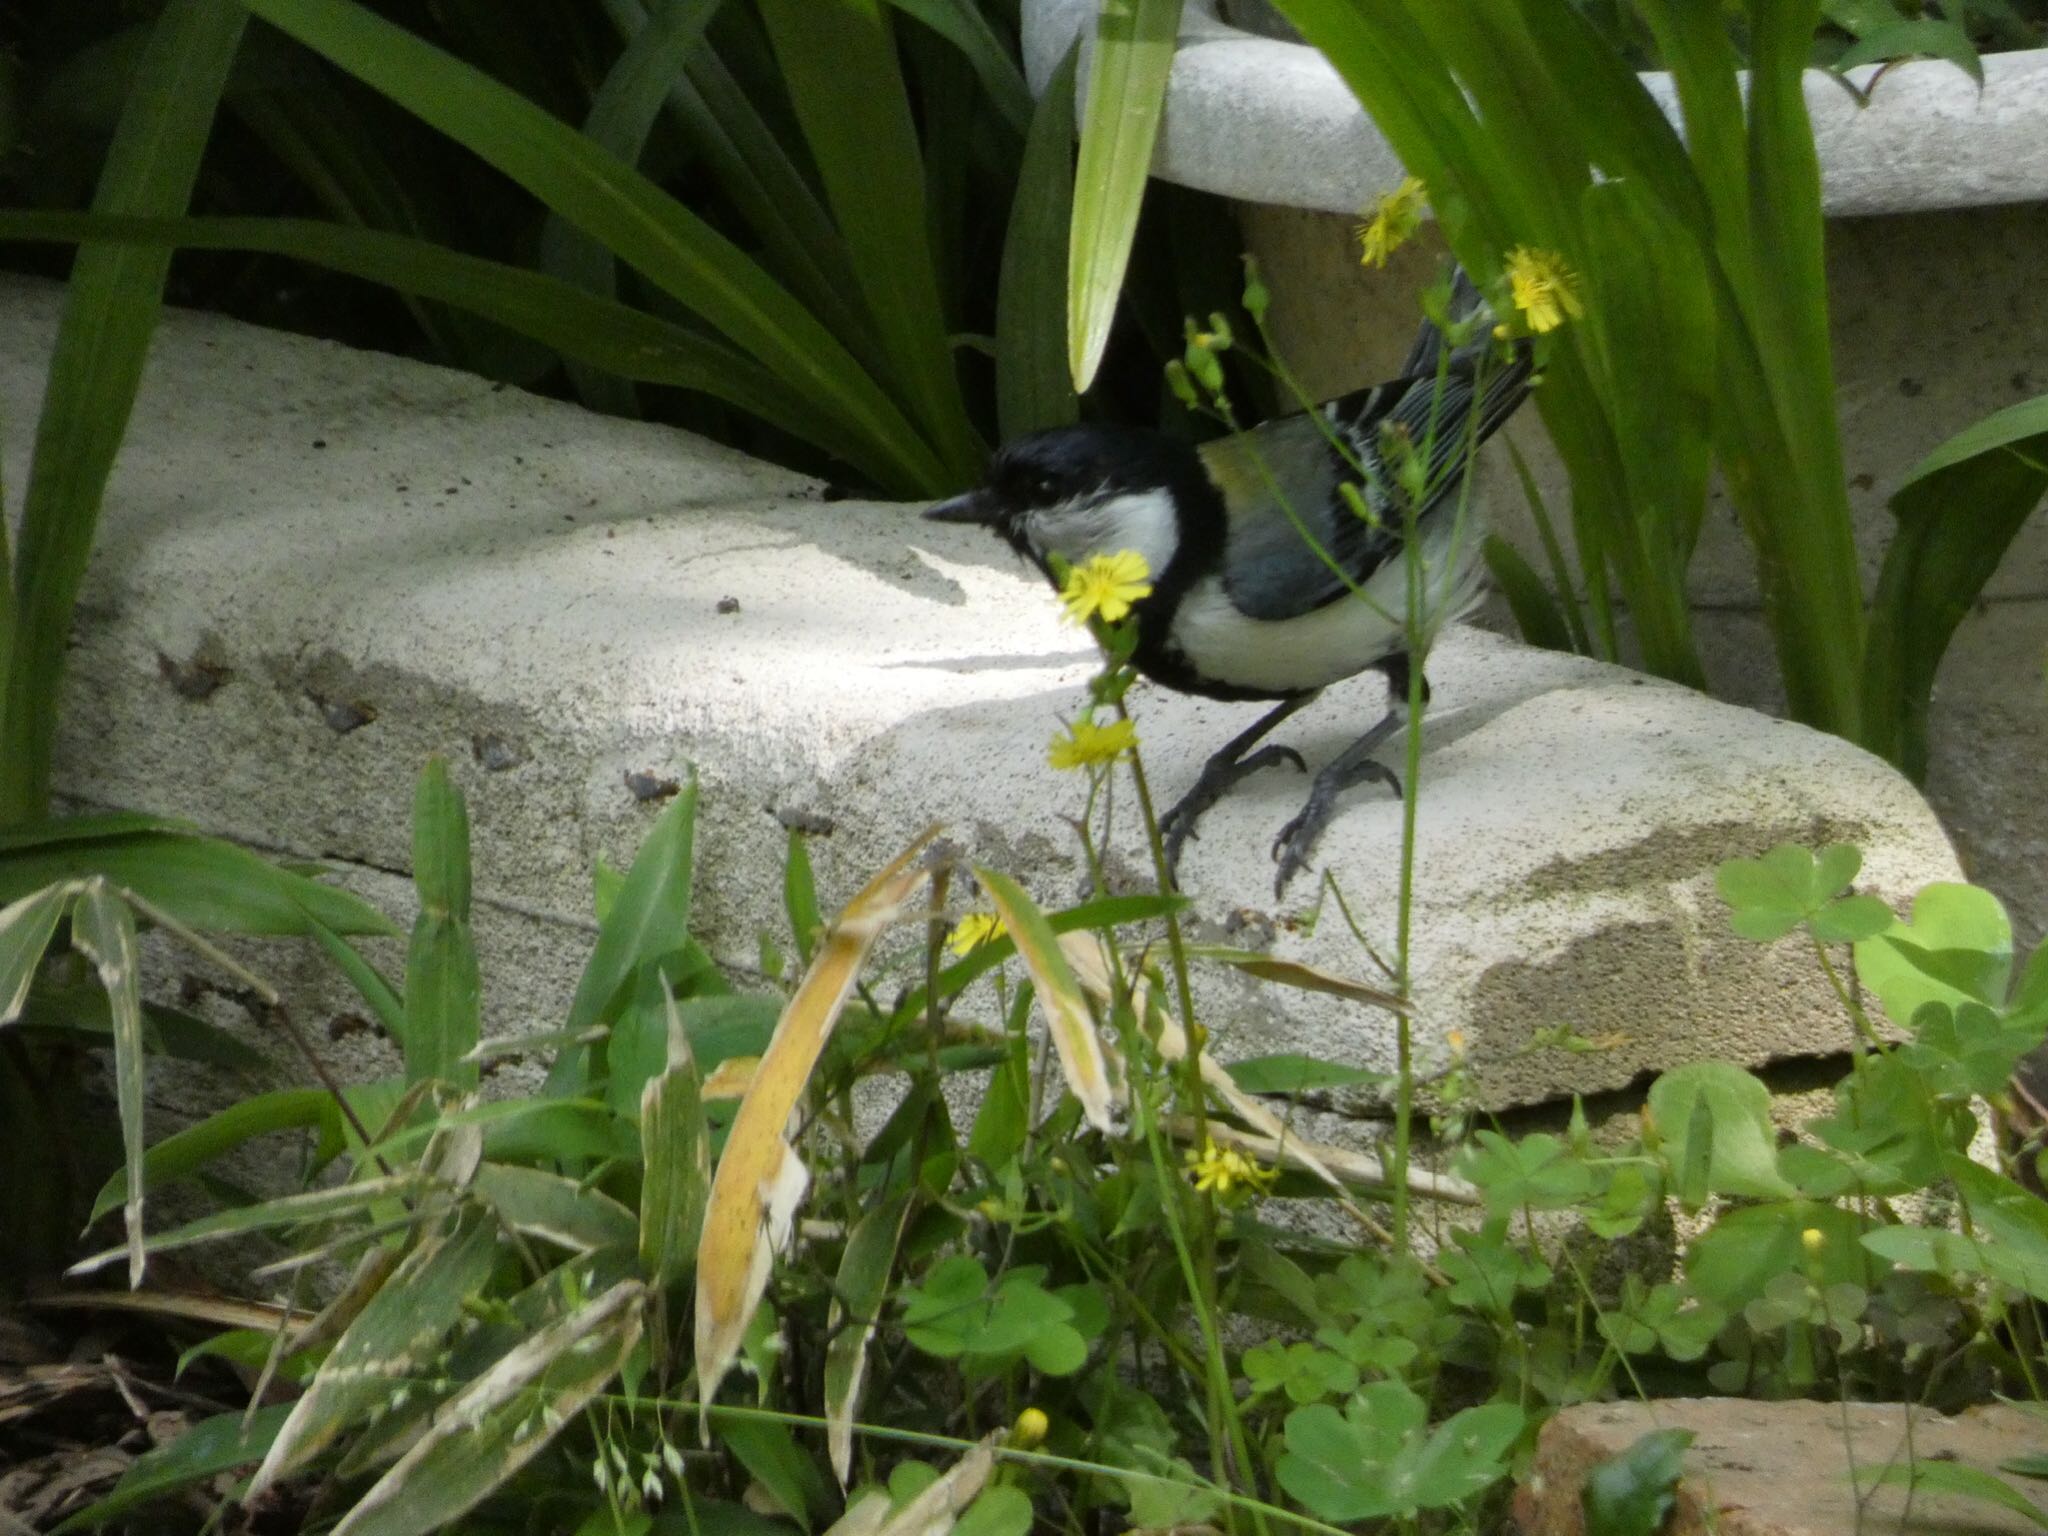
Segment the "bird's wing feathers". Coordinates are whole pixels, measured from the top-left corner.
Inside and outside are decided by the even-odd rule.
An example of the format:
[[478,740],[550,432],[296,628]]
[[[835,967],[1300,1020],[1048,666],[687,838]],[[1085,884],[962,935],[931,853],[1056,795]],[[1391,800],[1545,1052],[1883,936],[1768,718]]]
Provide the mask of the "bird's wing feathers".
[[[1359,585],[1400,548],[1400,520],[1381,446],[1383,431],[1402,430],[1418,450],[1429,447],[1425,516],[1455,492],[1468,446],[1491,435],[1527,394],[1529,364],[1520,356],[1486,375],[1475,411],[1471,369],[1455,364],[1446,370],[1439,390],[1437,375],[1399,379],[1350,394],[1316,410],[1265,423],[1252,431],[1202,447],[1202,458],[1230,513],[1224,577],[1232,602],[1251,618],[1289,619],[1319,609]],[[1338,488],[1343,481],[1358,479],[1349,458],[1366,467],[1362,496],[1381,517],[1378,527],[1354,515]],[[1341,439],[1349,455],[1332,446],[1331,435]]]

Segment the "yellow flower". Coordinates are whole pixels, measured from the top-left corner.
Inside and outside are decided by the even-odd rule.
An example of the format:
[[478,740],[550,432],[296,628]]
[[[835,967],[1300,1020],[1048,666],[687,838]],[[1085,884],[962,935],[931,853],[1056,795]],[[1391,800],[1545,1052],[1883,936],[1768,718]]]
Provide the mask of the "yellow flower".
[[1518,245],[1506,258],[1513,305],[1522,313],[1532,334],[1543,334],[1563,324],[1567,318],[1580,318],[1584,312],[1577,293],[1577,278],[1556,253]]
[[1262,1192],[1278,1178],[1275,1170],[1265,1169],[1237,1150],[1218,1146],[1211,1141],[1199,1151],[1189,1149],[1185,1158],[1191,1179],[1197,1191],[1227,1196],[1240,1186],[1252,1193]]
[[1027,1407],[1018,1414],[1009,1439],[1009,1447],[1016,1449],[1030,1449],[1042,1442],[1049,1430],[1049,1420],[1044,1411],[1036,1407]]
[[1128,614],[1135,603],[1150,595],[1153,589],[1147,580],[1150,570],[1143,556],[1134,550],[1095,556],[1069,570],[1060,596],[1070,618],[1083,624],[1094,616],[1116,624]]
[[1419,179],[1409,176],[1395,189],[1379,199],[1368,219],[1356,231],[1362,247],[1361,264],[1383,268],[1391,254],[1415,235],[1420,226],[1427,199],[1426,189]]
[[1106,726],[1098,726],[1087,720],[1075,721],[1067,733],[1053,738],[1048,754],[1050,765],[1056,769],[1067,770],[1111,762],[1136,746],[1134,721],[1119,719]]
[[969,913],[961,918],[951,931],[946,945],[956,957],[964,958],[976,949],[1005,935],[1006,929],[1000,917],[987,913]]

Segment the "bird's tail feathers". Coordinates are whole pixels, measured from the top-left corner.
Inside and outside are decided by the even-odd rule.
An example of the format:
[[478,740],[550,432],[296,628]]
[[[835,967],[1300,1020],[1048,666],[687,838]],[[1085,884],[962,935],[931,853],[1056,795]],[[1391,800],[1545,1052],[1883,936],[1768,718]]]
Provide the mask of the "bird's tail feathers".
[[[1401,371],[1402,378],[1421,378],[1437,373],[1447,340],[1445,330],[1434,317],[1425,316]],[[1487,312],[1487,300],[1462,266],[1453,267],[1451,287],[1445,318],[1452,326]],[[1453,367],[1476,367],[1494,346],[1491,327],[1483,324],[1472,337],[1451,349],[1450,360]],[[1519,340],[1512,345],[1518,357],[1528,353],[1527,340]]]

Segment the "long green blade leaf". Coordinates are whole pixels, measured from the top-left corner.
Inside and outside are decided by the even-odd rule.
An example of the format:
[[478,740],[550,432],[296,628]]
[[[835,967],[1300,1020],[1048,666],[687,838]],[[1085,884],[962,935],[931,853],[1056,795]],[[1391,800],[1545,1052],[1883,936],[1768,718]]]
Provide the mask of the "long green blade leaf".
[[76,893],[76,887],[64,882],[31,892],[0,910],[0,1027],[14,1021],[26,1003],[35,974],[65,908]]
[[921,151],[883,0],[756,0],[861,290],[891,365],[892,383],[960,483],[979,472],[985,449],[966,414],[939,294],[938,276],[928,238],[926,191]]
[[709,394],[811,442],[879,480],[892,472],[889,460],[868,440],[834,419],[821,418],[805,396],[725,342],[570,285],[558,278],[454,251],[407,235],[307,220],[220,218],[145,220],[83,214],[0,211],[0,240],[133,242],[190,248],[258,251],[291,257],[468,311],[551,347],[565,359],[633,381],[668,385]]
[[[23,505],[13,589],[20,606],[0,606],[0,718],[0,826],[41,814],[45,805],[54,739],[57,687],[70,637],[73,608],[91,551],[106,481],[131,413],[161,300],[170,254],[162,249],[86,247],[74,263],[49,373]],[[93,200],[96,212],[150,216],[181,213],[187,205],[220,95],[247,20],[233,0],[168,0],[150,35]]]
[[1093,380],[1107,342],[1132,245],[1172,63],[1182,0],[1102,0],[1083,113],[1070,240],[1068,316],[1069,371],[1076,391],[1085,391]]
[[450,781],[445,760],[435,756],[420,777],[414,804],[414,878],[420,902],[408,956],[404,996],[406,1024],[403,1042],[408,1083],[436,1080],[470,1089],[478,1080],[478,1067],[465,1059],[480,1037],[480,977],[470,920],[471,888],[468,815],[463,797]]
[[140,1285],[145,1268],[143,1216],[145,1183],[144,1091],[145,1077],[138,949],[133,914],[102,876],[87,881],[71,912],[72,943],[93,961],[112,1016],[117,1106],[123,1140],[127,1181],[123,1204],[131,1289]]
[[1883,562],[1872,607],[1863,681],[1867,747],[1901,766],[1916,781],[1924,777],[1927,764],[1927,713],[1937,669],[1951,639],[2020,530],[2048,490],[2048,395],[2004,408],[1949,439],[1912,470],[1890,501],[1899,525]]
[[941,463],[899,410],[824,327],[728,240],[629,166],[495,80],[350,0],[242,0],[250,9],[483,158],[616,253],[814,402],[816,409],[871,438],[894,467],[893,485],[914,492],[937,487],[945,478]]
[[1073,215],[1076,53],[1070,52],[1052,77],[1032,119],[1025,144],[1007,229],[998,285],[996,315],[997,411],[1000,434],[1005,440],[1042,428],[1071,424],[1080,414],[1062,338],[1068,279],[1068,231]]

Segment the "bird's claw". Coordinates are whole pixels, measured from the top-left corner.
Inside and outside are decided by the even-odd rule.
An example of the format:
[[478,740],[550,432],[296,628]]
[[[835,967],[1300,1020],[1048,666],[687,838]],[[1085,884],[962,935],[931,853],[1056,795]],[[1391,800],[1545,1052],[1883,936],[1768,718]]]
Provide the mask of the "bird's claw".
[[1292,763],[1300,772],[1308,772],[1305,760],[1295,748],[1271,743],[1238,760],[1211,760],[1189,792],[1163,815],[1159,825],[1169,878],[1177,888],[1179,859],[1187,841],[1200,839],[1195,825],[1233,786],[1252,774],[1277,764]]

